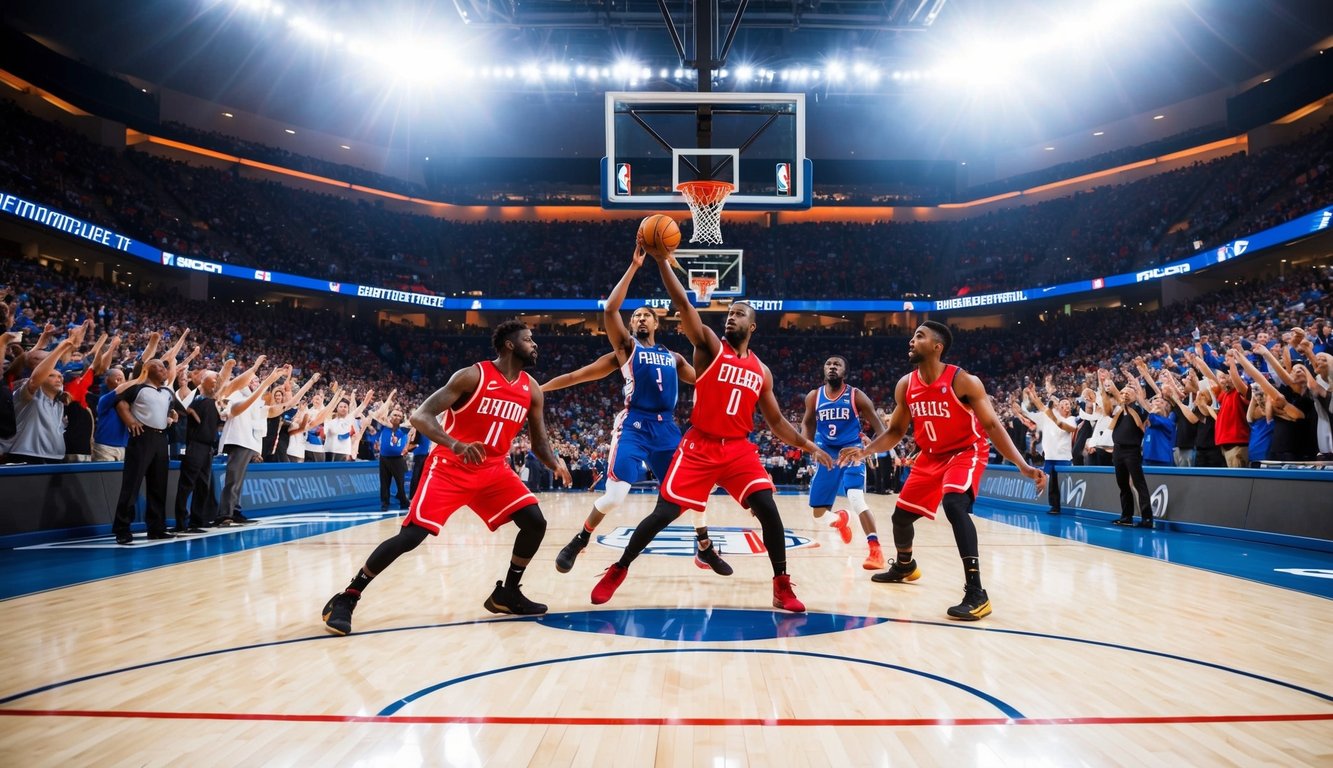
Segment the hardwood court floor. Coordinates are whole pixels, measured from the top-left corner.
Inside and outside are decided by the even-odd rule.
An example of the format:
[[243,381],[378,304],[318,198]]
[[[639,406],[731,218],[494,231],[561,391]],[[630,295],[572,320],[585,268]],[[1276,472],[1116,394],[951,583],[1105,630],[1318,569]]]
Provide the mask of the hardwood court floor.
[[[810,613],[801,617],[771,610],[768,559],[751,553],[753,518],[719,496],[709,517],[737,573],[727,578],[696,569],[689,557],[645,553],[611,604],[591,607],[588,592],[618,550],[594,543],[568,575],[554,572],[553,557],[580,525],[593,495],[547,494],[542,500],[551,528],[525,580],[526,594],[552,607],[542,620],[494,617],[481,604],[504,569],[514,530],[491,534],[468,512],[372,583],[356,612],[352,636],[327,636],[318,611],[398,522],[388,519],[271,546],[247,546],[243,531],[231,553],[0,601],[0,653],[8,662],[0,690],[0,765],[586,765],[590,766],[981,765],[1329,765],[1333,760],[1333,668],[1327,651],[1333,620],[1328,599],[979,519],[983,571],[996,612],[977,624],[950,622],[943,611],[961,597],[961,569],[947,521],[919,523],[916,552],[925,576],[911,585],[878,585],[861,568],[864,543],[842,544],[834,531],[812,521],[801,497],[778,497],[793,543],[789,569]],[[598,531],[613,541],[651,509],[653,497],[636,495]],[[869,497],[886,537],[892,497]],[[667,551],[687,546],[687,531],[660,544]],[[1171,532],[1135,532],[1170,543]]]

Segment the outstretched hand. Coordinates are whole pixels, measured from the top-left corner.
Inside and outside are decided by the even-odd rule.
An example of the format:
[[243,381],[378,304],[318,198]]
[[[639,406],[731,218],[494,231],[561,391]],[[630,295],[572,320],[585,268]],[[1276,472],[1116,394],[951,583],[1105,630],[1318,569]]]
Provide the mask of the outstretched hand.
[[556,456],[556,466],[553,470],[556,479],[561,481],[565,487],[572,487],[572,477],[566,463],[563,458]]
[[1045,491],[1048,479],[1047,475],[1039,468],[1033,467],[1029,465],[1022,469],[1020,473],[1034,481],[1038,495]]
[[[837,464],[844,467],[854,465],[864,461],[868,453],[863,447],[849,446],[842,449],[839,454]],[[826,455],[822,450],[817,453]]]

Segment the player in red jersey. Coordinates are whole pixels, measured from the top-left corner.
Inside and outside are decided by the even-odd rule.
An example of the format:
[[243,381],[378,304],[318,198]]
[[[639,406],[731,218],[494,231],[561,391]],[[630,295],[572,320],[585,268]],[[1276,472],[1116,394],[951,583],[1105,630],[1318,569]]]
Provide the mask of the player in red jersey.
[[567,484],[571,481],[568,469],[550,448],[543,419],[543,397],[537,382],[523,370],[536,362],[537,347],[526,324],[513,319],[497,326],[491,337],[498,357],[455,372],[445,386],[429,396],[411,416],[412,426],[435,444],[427,461],[428,471],[418,488],[399,533],[378,545],[344,591],[331,598],[322,611],[327,630],[345,636],[351,629],[351,615],[365,587],[401,555],[419,546],[428,535],[438,535],[448,518],[461,506],[469,506],[492,531],[512,520],[519,529],[505,581],[499,582],[483,606],[490,612],[529,615],[546,613],[547,606],[531,601],[521,593],[519,580],[544,537],[546,522],[535,498],[505,461],[512,441],[525,424],[529,427],[533,452]]
[[988,455],[987,435],[1003,456],[1017,465],[1023,475],[1035,480],[1039,495],[1047,481],[1044,472],[1029,465],[1014,445],[995,413],[979,378],[941,360],[953,341],[948,326],[929,320],[917,329],[909,344],[909,360],[917,369],[900,379],[896,387],[895,406],[888,429],[865,446],[843,448],[838,462],[847,466],[877,452],[890,449],[902,439],[910,422],[921,452],[900,494],[891,520],[898,559],[887,571],[872,576],[872,581],[894,583],[919,579],[921,573],[912,555],[914,524],[919,517],[933,518],[941,502],[952,528],[965,571],[965,595],[961,604],[948,608],[947,615],[958,620],[978,620],[992,612],[988,596],[981,583],[977,532],[971,516],[977,485],[986,467]]
[[832,467],[832,458],[799,433],[782,415],[773,391],[772,374],[748,347],[755,328],[756,313],[749,304],[738,301],[728,309],[723,341],[705,325],[665,258],[655,257],[669,296],[681,317],[681,329],[694,346],[693,364],[697,374],[690,430],[684,436],[661,483],[659,499],[654,511],[638,524],[620,560],[609,567],[591,594],[593,604],[606,603],[626,577],[628,567],[656,535],[677,518],[684,509],[703,510],[715,485],[723,488],[744,507],[749,508],[761,524],[763,540],[773,568],[773,606],[798,613],[806,608],[794,594],[786,568],[784,527],[773,496],[774,485],[761,464],[756,446],[748,440],[757,406],[773,433],[785,443],[810,452],[822,466]]

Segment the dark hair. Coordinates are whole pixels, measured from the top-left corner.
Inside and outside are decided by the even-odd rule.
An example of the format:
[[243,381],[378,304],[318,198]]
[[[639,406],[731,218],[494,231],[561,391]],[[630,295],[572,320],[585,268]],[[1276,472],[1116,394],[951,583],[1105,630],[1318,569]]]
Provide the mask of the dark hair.
[[948,352],[952,344],[952,334],[949,328],[942,323],[932,320],[928,320],[921,325],[933,332],[943,345],[941,356],[942,358]]
[[513,334],[528,329],[527,325],[523,321],[516,319],[512,319],[500,323],[494,330],[492,336],[492,343],[497,352],[502,351],[505,344]]
[[842,355],[834,354],[835,355],[830,355],[828,359],[835,359],[841,360],[843,364],[845,369],[849,368],[849,364],[846,358]]

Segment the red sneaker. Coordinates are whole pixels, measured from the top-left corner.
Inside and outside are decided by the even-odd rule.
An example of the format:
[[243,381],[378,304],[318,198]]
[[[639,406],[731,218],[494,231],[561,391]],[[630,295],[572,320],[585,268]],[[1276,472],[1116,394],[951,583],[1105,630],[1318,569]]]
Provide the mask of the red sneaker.
[[878,541],[869,542],[869,552],[868,556],[862,565],[863,569],[870,570],[880,570],[885,568],[886,564],[886,560],[881,547]]
[[773,607],[798,613],[806,611],[805,606],[793,592],[790,575],[784,574],[773,578]]
[[835,514],[837,515],[838,519],[829,525],[837,530],[844,544],[850,544],[852,540],[852,533],[849,523],[850,516],[846,510],[837,510]]
[[599,605],[608,602],[625,579],[627,575],[627,568],[616,563],[608,567],[591,593],[591,604]]

